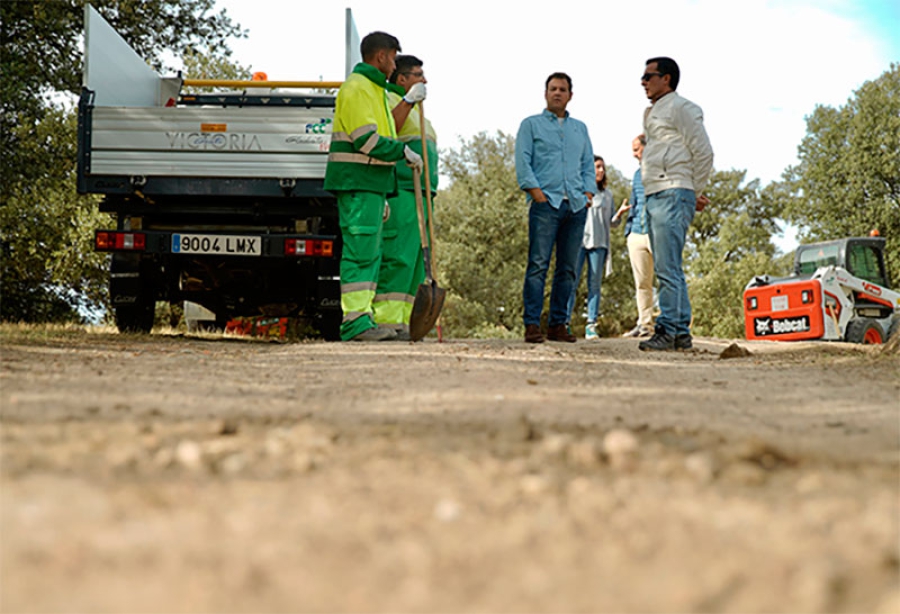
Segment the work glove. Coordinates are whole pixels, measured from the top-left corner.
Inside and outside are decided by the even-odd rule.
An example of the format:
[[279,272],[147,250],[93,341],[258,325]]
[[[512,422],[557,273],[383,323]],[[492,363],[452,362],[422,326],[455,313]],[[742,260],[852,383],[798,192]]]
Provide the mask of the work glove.
[[402,99],[411,105],[426,99],[426,83],[418,82],[411,86]]
[[388,201],[385,201],[384,207],[383,218],[383,222],[385,222],[390,218],[391,210],[390,206]]
[[407,165],[417,169],[421,172],[423,168],[423,161],[422,157],[408,146],[405,146],[404,151],[404,156],[406,160]]

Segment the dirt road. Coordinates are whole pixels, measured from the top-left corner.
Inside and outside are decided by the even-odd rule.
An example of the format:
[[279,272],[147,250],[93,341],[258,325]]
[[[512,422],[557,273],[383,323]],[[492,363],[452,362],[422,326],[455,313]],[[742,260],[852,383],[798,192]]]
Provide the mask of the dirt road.
[[794,345],[739,342],[751,355],[725,359],[726,340],[698,339],[694,353],[642,355],[630,339],[529,346],[518,341],[430,340],[417,344],[264,343],[230,339],[76,331],[50,334],[1,326],[0,610],[4,612],[454,612],[900,612],[900,356],[846,344]]

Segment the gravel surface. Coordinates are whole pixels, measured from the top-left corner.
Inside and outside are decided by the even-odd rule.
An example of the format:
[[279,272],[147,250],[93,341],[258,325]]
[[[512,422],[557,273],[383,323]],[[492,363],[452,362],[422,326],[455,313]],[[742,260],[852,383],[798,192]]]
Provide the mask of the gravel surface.
[[421,343],[274,343],[214,336],[126,335],[90,330],[36,334],[29,328],[0,326],[0,612],[900,612],[900,355],[849,344],[788,344],[700,339],[689,353],[640,353],[632,340],[606,339],[593,343],[527,345],[519,341],[428,339]]

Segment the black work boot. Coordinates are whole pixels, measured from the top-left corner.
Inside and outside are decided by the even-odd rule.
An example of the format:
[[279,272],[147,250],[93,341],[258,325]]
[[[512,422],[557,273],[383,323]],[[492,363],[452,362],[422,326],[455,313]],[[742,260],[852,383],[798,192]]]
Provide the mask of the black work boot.
[[693,349],[692,340],[692,336],[689,334],[681,334],[675,336],[674,341],[674,349],[676,350],[685,351]]
[[665,332],[663,328],[657,325],[654,335],[649,339],[640,342],[638,348],[642,351],[671,351],[675,349],[675,338],[671,335]]

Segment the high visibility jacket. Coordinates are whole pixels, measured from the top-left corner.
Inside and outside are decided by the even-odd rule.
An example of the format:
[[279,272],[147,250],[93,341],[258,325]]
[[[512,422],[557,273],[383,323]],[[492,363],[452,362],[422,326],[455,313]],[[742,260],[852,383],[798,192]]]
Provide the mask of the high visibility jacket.
[[360,62],[342,85],[337,95],[333,131],[325,177],[324,188],[331,191],[348,191],[359,190],[387,194],[396,190],[395,162],[404,158],[404,144],[398,140],[395,125],[388,105],[386,88],[388,84],[384,75],[376,67]]
[[[398,138],[417,153],[423,156],[419,107],[417,103],[411,110],[405,122],[398,130]],[[430,181],[432,192],[436,192],[438,184],[438,157],[436,139],[436,133],[430,121],[426,117],[425,128],[427,144]],[[397,172],[398,188],[408,191],[414,191],[412,168],[402,161],[397,163],[396,168]],[[392,110],[402,99],[401,95],[393,91],[389,91],[388,97]],[[421,183],[423,192],[425,187],[424,177]]]

